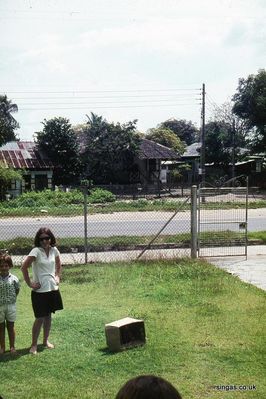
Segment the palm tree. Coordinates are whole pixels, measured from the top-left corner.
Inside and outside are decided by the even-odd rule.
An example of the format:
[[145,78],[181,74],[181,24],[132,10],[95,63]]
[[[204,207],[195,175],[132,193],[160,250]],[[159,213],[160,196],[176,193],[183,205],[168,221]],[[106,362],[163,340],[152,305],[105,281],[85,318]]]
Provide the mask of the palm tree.
[[19,124],[11,114],[18,111],[18,109],[17,105],[13,103],[12,103],[10,99],[9,101],[6,95],[0,95],[0,145],[1,145],[9,141],[11,141],[16,140],[16,136],[14,132],[15,129],[19,128]]
[[92,125],[100,125],[103,121],[103,120],[102,116],[100,116],[92,112],[91,111],[91,116],[86,115],[88,119],[87,124]]

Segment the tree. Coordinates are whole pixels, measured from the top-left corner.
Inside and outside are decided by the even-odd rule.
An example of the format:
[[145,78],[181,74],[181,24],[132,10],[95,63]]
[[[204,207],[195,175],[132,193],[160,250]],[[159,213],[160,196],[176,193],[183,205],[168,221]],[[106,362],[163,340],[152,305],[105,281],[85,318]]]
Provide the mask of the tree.
[[256,133],[253,137],[252,144],[254,150],[265,152],[266,144],[266,70],[262,69],[258,71],[257,75],[249,75],[247,79],[240,78],[237,90],[232,99],[234,103],[232,111],[242,119],[247,122],[250,128],[255,128]]
[[197,141],[198,141],[199,133],[198,129],[195,127],[191,121],[172,119],[170,119],[160,124],[159,127],[166,128],[167,128],[173,131],[177,137],[187,145],[189,145]]
[[14,132],[18,127],[19,129],[19,125],[18,123],[11,114],[18,111],[18,109],[17,105],[12,103],[10,99],[9,101],[6,95],[0,95],[0,146],[4,144],[9,141],[13,141],[16,140],[16,136]]
[[167,147],[171,148],[175,151],[181,154],[183,153],[185,148],[184,144],[173,132],[173,131],[168,128],[163,127],[159,127],[157,128],[153,128],[148,130],[146,135],[145,137],[150,140],[152,140]]
[[129,181],[129,174],[134,162],[134,156],[139,146],[139,137],[136,133],[136,120],[124,124],[116,123],[110,123],[98,115],[91,113],[91,117],[87,115],[88,121],[83,132],[83,146],[84,148],[82,157],[84,165],[86,166],[86,177],[96,183],[125,183]]
[[6,166],[5,163],[0,161],[0,198],[1,200],[5,199],[5,195],[7,192],[9,186],[13,180],[22,180],[22,172],[20,171],[14,170],[13,168],[9,167]]
[[36,133],[36,136],[38,148],[46,153],[54,165],[54,183],[57,185],[77,184],[81,170],[81,165],[76,135],[72,129],[68,119],[60,117],[55,117],[55,118],[42,122],[44,126],[43,131]]
[[231,160],[231,132],[230,125],[224,122],[220,122],[214,121],[215,122],[210,122],[206,124],[205,129],[205,159],[206,163],[213,163],[216,165],[220,165],[227,166]]
[[230,127],[231,133],[235,135],[235,147],[246,147],[249,141],[249,137],[251,133],[249,123],[248,125],[247,121],[240,118],[235,114],[233,112],[233,103],[229,101],[224,103],[221,106],[217,106],[214,111],[212,120],[217,122],[221,122],[226,124]]
[[250,151],[250,143],[252,139],[252,131],[249,125],[246,120],[239,118],[232,110],[233,106],[232,102],[228,101],[221,105],[216,107],[213,114],[213,122],[217,122],[222,124],[228,127],[228,134],[229,136],[227,141],[230,148],[226,149],[227,153],[231,151],[231,161],[233,164],[244,159]]

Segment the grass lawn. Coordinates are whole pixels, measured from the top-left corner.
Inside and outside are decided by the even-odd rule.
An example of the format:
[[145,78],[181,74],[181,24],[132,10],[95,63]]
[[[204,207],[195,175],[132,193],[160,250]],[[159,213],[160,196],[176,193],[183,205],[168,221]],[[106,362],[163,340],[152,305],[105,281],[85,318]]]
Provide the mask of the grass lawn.
[[[263,364],[265,357],[265,292],[254,287],[202,261],[187,260],[84,265],[64,268],[61,288],[65,309],[54,314],[51,340],[57,347],[53,350],[43,350],[40,346],[38,356],[28,355],[33,317],[30,301],[30,289],[23,283],[18,299],[18,315],[16,324],[18,356],[7,354],[1,356],[0,394],[5,399],[78,398],[113,399],[120,386],[129,378],[144,373],[153,373],[167,379],[177,387],[184,399],[231,399],[254,398],[261,399],[266,396],[265,368]],[[117,353],[107,352],[104,331],[104,324],[128,316],[145,319],[147,343],[143,346]],[[241,393],[239,390],[219,391],[213,386],[244,385],[249,386],[256,385],[256,390]],[[14,268],[14,272],[21,280],[21,272]]]

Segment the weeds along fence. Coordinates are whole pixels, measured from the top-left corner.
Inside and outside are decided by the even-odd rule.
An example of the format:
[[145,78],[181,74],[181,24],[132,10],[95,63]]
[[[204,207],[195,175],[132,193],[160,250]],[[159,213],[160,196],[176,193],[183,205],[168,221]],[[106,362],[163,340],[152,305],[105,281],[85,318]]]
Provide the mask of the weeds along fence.
[[1,224],[0,235],[0,250],[6,250],[12,255],[15,264],[19,265],[30,251],[33,246],[35,234],[40,227],[47,227],[51,229],[57,240],[57,246],[60,250],[63,263],[83,263],[101,261],[128,260],[147,257],[152,258],[177,257],[191,256],[191,213],[190,196],[184,197],[177,195],[173,197],[165,196],[160,198],[156,197],[136,199],[118,199],[111,193],[102,189],[94,189],[90,193],[86,187],[82,187],[68,192],[56,191],[32,192],[26,193],[14,199],[0,203],[0,220]]

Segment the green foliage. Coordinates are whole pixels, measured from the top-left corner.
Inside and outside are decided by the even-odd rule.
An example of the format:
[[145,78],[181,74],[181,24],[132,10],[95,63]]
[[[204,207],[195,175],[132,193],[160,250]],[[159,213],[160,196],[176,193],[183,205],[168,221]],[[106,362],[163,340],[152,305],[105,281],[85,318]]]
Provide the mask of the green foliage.
[[120,123],[109,123],[100,116],[91,113],[87,123],[82,132],[83,148],[83,152],[82,157],[85,170],[85,177],[93,180],[95,184],[110,183],[124,183],[129,181],[129,173],[134,164],[134,158],[139,146],[139,137],[136,133],[136,120],[121,125]]
[[163,127],[159,127],[157,128],[153,128],[148,130],[146,136],[147,139],[154,141],[160,144],[170,148],[177,152],[181,155],[183,153],[185,148],[183,142],[168,128]]
[[14,170],[14,169],[10,167],[6,167],[6,166],[1,160],[0,162],[0,181],[7,183],[11,182],[13,180],[22,180],[22,172],[20,171]]
[[[100,251],[108,251],[127,250],[139,249],[151,242],[155,235],[146,235],[144,236],[124,236],[96,237],[90,237],[88,247],[89,251],[93,252]],[[202,242],[208,243],[208,245],[216,245],[218,241],[223,245],[239,244],[240,239],[244,240],[244,233],[241,235],[237,232],[226,230],[228,231],[216,231],[202,232],[199,237]],[[172,248],[189,248],[191,236],[190,233],[182,233],[174,235],[166,234],[160,234],[152,244],[152,246],[158,246],[166,248],[170,246]],[[5,248],[13,255],[25,255],[29,253],[33,245],[33,241],[32,237],[17,237],[14,239],[4,240],[0,240],[0,248]],[[73,247],[78,248],[78,252],[84,252],[84,237],[57,237],[57,245],[61,253],[71,253]],[[255,242],[261,245],[266,245],[266,231],[259,231],[257,232],[248,232],[248,245]]]
[[181,180],[182,176],[182,173],[178,170],[171,170],[169,174],[169,178],[172,184],[173,183],[177,183]]
[[114,202],[116,199],[115,195],[107,190],[102,189],[98,188],[92,189],[87,201],[90,203],[101,203]]
[[[27,192],[16,198],[9,201],[0,202],[0,217],[31,216],[38,216],[43,214],[42,210],[46,210],[49,215],[60,216],[69,216],[82,215],[84,211],[83,206],[84,196],[83,191],[73,190],[69,192],[45,190],[41,192]],[[178,208],[186,211],[190,210],[190,204],[184,204],[184,198],[168,199],[155,199],[151,200],[143,198],[136,200],[115,200],[115,196],[109,191],[95,188],[91,190],[87,202],[91,204],[88,208],[88,213],[92,214],[101,213],[123,212],[146,211],[174,211]],[[208,202],[201,205],[206,209],[230,209],[245,208],[246,204],[244,201],[230,202]],[[266,200],[261,200],[248,201],[248,209],[266,208]]]
[[233,106],[232,102],[225,102],[220,106],[216,106],[213,115],[213,122],[217,122],[222,123],[227,125],[229,130],[231,133],[231,145],[235,145],[235,153],[237,160],[241,159],[238,153],[239,152],[239,147],[247,147],[249,137],[251,133],[249,124],[245,120],[240,118],[240,117],[233,113]]
[[[82,192],[76,189],[66,192],[58,190],[54,191],[48,189],[40,192],[30,191],[31,192],[26,192],[14,199],[2,203],[0,208],[8,208],[12,209],[17,208],[33,208],[42,207],[45,209],[51,207],[64,207],[67,205],[80,204],[84,204],[84,196]],[[92,190],[90,195],[88,197],[88,203],[102,203],[111,202],[115,201],[115,196],[110,192],[106,190],[96,188]]]
[[5,203],[5,207],[15,208],[26,207],[40,207],[59,206],[63,206],[68,204],[79,203],[83,203],[83,195],[79,190],[75,190],[68,192],[64,192],[59,190],[53,191],[48,189],[38,192],[32,191],[26,192],[16,198],[9,201]]
[[169,129],[183,142],[187,145],[189,145],[197,141],[198,141],[199,136],[199,132],[197,128],[195,127],[191,121],[181,120],[177,120],[173,118],[174,119],[171,119],[167,120],[159,125],[160,128],[165,128]]
[[38,148],[46,153],[54,165],[55,166],[53,176],[54,184],[59,185],[78,184],[81,171],[81,166],[78,148],[77,137],[72,129],[68,119],[60,117],[48,120],[44,120],[43,124],[44,126],[43,131],[36,133]]
[[4,163],[0,161],[0,198],[2,201],[5,197],[5,195],[10,184],[13,180],[17,180],[21,181],[22,179],[22,172],[20,171],[14,170],[14,169],[10,167],[6,167]]
[[9,141],[12,141],[16,140],[16,136],[14,132],[19,126],[18,122],[17,122],[11,114],[15,112],[17,112],[18,108],[16,104],[13,104],[10,99],[9,101],[6,95],[0,95],[0,146]]
[[206,124],[205,129],[205,157],[206,163],[213,163],[217,165],[228,165],[232,158],[231,150],[232,140],[232,133],[230,127],[227,123],[214,121]]
[[253,137],[253,141],[252,143],[254,150],[265,152],[266,144],[266,69],[262,69],[258,71],[257,75],[249,75],[247,79],[241,78],[236,93],[233,97],[234,106],[233,107],[233,112],[241,118],[249,123],[250,128],[256,128],[256,133]]
[[185,164],[180,164],[177,169],[170,170],[169,175],[169,182],[173,184],[175,184],[186,178],[186,172],[190,170],[191,170],[191,165],[184,163]]

